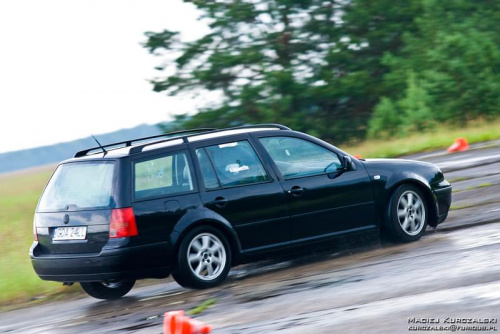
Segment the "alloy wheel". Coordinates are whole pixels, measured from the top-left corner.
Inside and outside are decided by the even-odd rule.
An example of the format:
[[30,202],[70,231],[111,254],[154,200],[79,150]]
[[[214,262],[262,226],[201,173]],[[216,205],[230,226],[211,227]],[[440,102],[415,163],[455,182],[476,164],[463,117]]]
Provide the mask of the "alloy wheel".
[[204,232],[193,238],[188,247],[187,252],[187,258],[190,270],[199,279],[209,281],[216,279],[224,270],[226,263],[226,251],[222,242],[214,234]]
[[421,232],[425,222],[426,215],[424,203],[420,197],[416,192],[410,190],[406,190],[400,197],[398,202],[397,211],[398,220],[401,227],[404,232],[409,235],[412,236],[416,235]]

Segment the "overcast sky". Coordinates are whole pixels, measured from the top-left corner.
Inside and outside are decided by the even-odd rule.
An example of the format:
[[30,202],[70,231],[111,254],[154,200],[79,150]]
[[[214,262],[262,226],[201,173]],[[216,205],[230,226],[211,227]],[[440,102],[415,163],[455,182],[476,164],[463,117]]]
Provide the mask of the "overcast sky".
[[153,67],[161,64],[161,59],[150,55],[139,43],[145,40],[144,31],[180,30],[184,39],[191,40],[201,36],[207,31],[207,27],[196,19],[199,14],[191,4],[186,4],[178,0],[0,0],[0,152],[10,151],[56,143],[130,127],[145,123],[152,124],[171,119],[172,113],[191,112],[203,101],[194,102],[187,97],[176,98],[153,92],[147,80],[159,74]]

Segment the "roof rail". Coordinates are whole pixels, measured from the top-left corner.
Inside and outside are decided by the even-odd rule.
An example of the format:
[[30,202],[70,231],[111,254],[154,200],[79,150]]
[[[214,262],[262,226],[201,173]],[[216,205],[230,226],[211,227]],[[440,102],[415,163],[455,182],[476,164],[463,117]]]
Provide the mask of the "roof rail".
[[271,127],[280,129],[281,130],[291,130],[290,128],[280,124],[270,123],[265,123],[261,124],[251,125],[246,125],[229,128],[228,128],[217,130],[215,131],[222,131],[239,129],[254,128],[267,128]]
[[112,147],[120,148],[125,147],[132,146],[133,143],[159,138],[167,138],[164,140],[152,141],[133,148],[130,153],[134,153],[141,152],[143,148],[149,145],[164,142],[174,138],[182,137],[185,143],[187,137],[190,135],[202,133],[203,134],[207,134],[240,129],[265,128],[276,128],[280,130],[292,130],[289,128],[280,124],[269,123],[265,124],[247,125],[221,129],[209,128],[202,128],[196,129],[175,131],[164,134],[141,138],[104,145],[100,147],[95,147],[80,151],[75,154],[74,158],[85,156],[94,151],[98,150],[103,153],[103,148]]
[[[209,134],[227,131],[230,130],[244,129],[261,128],[276,128],[282,130],[292,130],[285,126],[278,124],[258,124],[256,125],[245,125],[236,127],[220,129],[206,129],[207,131],[200,134]],[[140,152],[147,146],[156,144],[160,144],[171,140],[172,138],[168,138],[169,139],[153,142],[145,143],[139,146],[136,146],[131,149],[129,153],[132,154]],[[190,130],[183,131],[179,131],[175,133],[169,133],[172,134],[185,134],[184,136],[180,136],[172,137],[175,138],[182,138],[185,143],[187,142],[187,137],[191,136]],[[197,132],[192,134],[198,134]],[[185,133],[188,132],[188,134]]]
[[125,147],[131,146],[132,144],[137,142],[144,141],[157,138],[168,137],[179,135],[203,132],[211,132],[217,129],[212,128],[198,128],[200,129],[183,130],[170,132],[165,134],[158,135],[134,139],[120,142],[116,142],[111,144],[104,145],[100,147],[95,147],[79,151],[74,155],[75,158],[85,156],[94,151],[98,150],[103,153],[103,148],[112,147],[120,148]]

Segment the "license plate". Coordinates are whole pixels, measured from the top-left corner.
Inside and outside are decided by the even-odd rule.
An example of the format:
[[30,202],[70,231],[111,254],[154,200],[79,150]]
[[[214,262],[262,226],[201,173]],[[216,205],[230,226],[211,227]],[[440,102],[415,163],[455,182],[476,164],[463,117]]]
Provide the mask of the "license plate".
[[85,226],[80,226],[78,227],[61,227],[55,228],[53,238],[53,240],[57,241],[60,240],[84,240],[86,237],[87,227]]

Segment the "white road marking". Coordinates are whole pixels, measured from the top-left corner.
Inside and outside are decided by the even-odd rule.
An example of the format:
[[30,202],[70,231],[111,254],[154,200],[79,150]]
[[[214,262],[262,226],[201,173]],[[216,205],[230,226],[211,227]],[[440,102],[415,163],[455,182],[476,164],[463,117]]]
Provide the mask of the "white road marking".
[[485,212],[487,213],[500,211],[500,207],[499,209],[495,209],[487,211]]
[[500,155],[492,155],[494,156],[480,157],[465,159],[463,159],[445,162],[439,163],[436,164],[441,168],[446,167],[465,165],[466,165],[477,162],[486,161],[496,159],[494,158],[500,159]]

